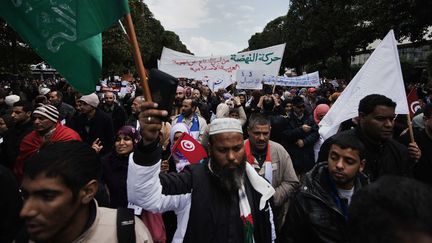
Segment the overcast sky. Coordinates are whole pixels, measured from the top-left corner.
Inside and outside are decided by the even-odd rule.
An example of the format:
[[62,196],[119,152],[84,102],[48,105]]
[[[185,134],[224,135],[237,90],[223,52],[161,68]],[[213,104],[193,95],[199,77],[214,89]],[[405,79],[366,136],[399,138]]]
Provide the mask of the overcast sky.
[[261,32],[267,23],[275,18],[286,14],[288,10],[289,0],[212,0],[144,0],[154,15],[156,19],[160,20],[165,29],[173,31],[178,34],[181,40],[187,47],[192,52],[197,56],[224,55],[228,55],[242,50],[248,47],[248,40],[255,32]]

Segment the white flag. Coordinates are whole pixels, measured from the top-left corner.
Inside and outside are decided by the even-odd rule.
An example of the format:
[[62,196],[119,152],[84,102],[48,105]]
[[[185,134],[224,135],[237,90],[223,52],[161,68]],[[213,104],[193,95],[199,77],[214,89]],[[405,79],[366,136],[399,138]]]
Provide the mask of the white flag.
[[344,121],[358,116],[358,109],[359,101],[366,96],[372,94],[379,94],[384,95],[397,103],[395,114],[408,114],[408,107],[404,84],[400,64],[396,41],[394,35],[393,30],[390,31],[374,51],[366,62],[339,97],[335,103],[319,124],[320,126],[319,133],[324,140],[330,137],[336,133],[341,123]]

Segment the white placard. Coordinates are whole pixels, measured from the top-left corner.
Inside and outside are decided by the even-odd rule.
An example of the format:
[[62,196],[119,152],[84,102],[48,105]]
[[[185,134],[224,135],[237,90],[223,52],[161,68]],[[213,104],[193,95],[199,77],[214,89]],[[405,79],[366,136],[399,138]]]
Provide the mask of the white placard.
[[319,72],[317,71],[315,72],[295,77],[287,77],[283,76],[273,77],[267,78],[264,82],[265,84],[272,85],[284,86],[299,87],[318,87],[320,84],[319,76]]
[[236,88],[239,89],[250,89],[261,90],[263,87],[262,80],[263,82],[263,72],[261,71],[247,70],[238,70],[237,73],[236,77],[237,83]]

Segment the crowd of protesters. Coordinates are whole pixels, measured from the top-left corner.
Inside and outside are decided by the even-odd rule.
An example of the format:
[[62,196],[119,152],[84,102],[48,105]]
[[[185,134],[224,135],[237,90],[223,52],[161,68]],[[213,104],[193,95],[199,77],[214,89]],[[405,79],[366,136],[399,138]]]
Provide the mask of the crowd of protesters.
[[[236,90],[235,84],[223,89],[211,90],[203,81],[183,79],[179,81],[171,111],[162,111],[154,108],[154,104],[145,100],[139,86],[131,94],[122,95],[112,90],[82,95],[63,80],[31,80],[0,83],[0,177],[3,195],[0,204],[4,213],[0,220],[0,242],[116,242],[120,234],[115,225],[115,212],[103,208],[132,208],[136,216],[133,241],[140,242],[402,242],[432,242],[432,210],[428,206],[432,199],[432,90],[423,85],[407,86],[416,89],[420,107],[413,118],[415,143],[409,139],[406,117],[395,115],[396,102],[383,95],[370,94],[359,102],[358,117],[343,122],[338,133],[325,141],[320,141],[319,124],[346,86],[344,82],[323,81],[319,87],[276,87],[264,85],[263,90]],[[196,164],[191,164],[181,152],[171,149],[184,132],[206,147],[209,157]],[[48,178],[61,179],[52,184],[66,185],[77,204],[56,205],[61,192],[37,189]],[[95,222],[100,217],[101,221],[114,222],[109,227]],[[66,219],[57,218],[63,212]]]

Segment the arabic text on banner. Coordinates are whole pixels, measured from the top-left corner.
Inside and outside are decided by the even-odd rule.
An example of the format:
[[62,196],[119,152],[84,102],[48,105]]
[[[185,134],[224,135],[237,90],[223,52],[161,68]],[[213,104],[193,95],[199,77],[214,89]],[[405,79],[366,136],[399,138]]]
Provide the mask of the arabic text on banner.
[[210,83],[223,83],[228,86],[229,85],[236,81],[237,76],[236,74],[238,70],[248,70],[263,71],[263,75],[270,76],[277,76],[278,74],[284,52],[285,44],[281,44],[272,47],[240,53],[224,56],[200,57],[196,57],[192,55],[179,52],[164,47],[159,64],[159,69],[175,77],[181,77],[207,81]]
[[236,87],[238,89],[254,89],[259,90],[263,89],[263,85],[262,83],[263,79],[263,75],[262,71],[244,70],[238,70],[237,73],[236,78],[237,82]]
[[320,84],[319,76],[319,72],[317,71],[315,72],[295,77],[285,77],[281,76],[275,77],[266,78],[264,82],[265,84],[272,85],[284,86],[311,87],[318,87]]

